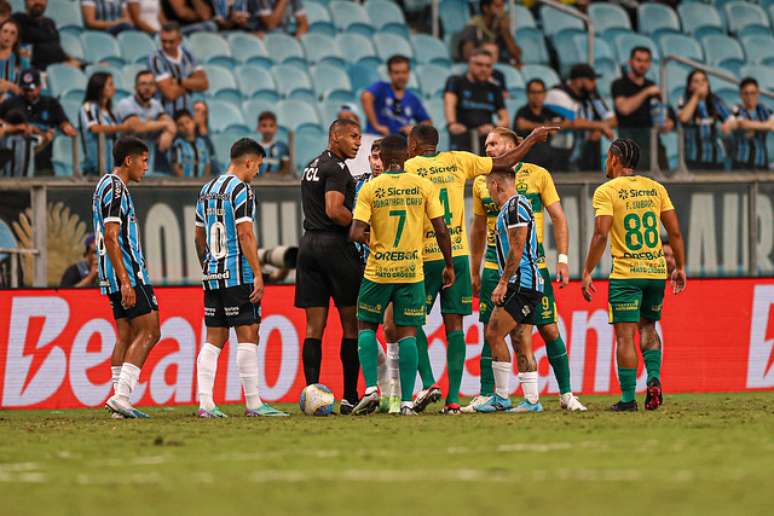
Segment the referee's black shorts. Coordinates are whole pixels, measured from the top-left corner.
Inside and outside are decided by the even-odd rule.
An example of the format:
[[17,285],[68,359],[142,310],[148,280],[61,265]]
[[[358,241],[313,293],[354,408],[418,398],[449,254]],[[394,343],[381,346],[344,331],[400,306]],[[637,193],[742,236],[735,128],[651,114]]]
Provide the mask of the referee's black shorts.
[[346,235],[333,233],[308,231],[302,237],[299,246],[296,275],[295,306],[299,308],[328,307],[331,297],[337,307],[355,306],[363,273],[363,266],[354,243],[348,241]]

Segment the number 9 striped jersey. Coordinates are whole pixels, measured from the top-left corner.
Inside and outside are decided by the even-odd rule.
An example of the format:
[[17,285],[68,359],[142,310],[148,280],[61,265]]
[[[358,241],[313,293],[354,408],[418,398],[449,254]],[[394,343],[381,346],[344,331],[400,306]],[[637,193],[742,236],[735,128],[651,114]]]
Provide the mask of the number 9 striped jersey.
[[605,183],[596,189],[593,198],[595,216],[611,216],[613,220],[611,230],[611,254],[613,258],[613,267],[610,279],[667,279],[667,270],[660,235],[660,219],[663,212],[675,209],[664,186],[652,179],[640,176],[621,176]]
[[214,178],[204,185],[199,195],[196,207],[195,225],[205,230],[208,251],[202,264],[204,290],[223,289],[253,283],[254,275],[248,261],[244,258],[238,237],[237,225],[244,223],[254,224],[255,200],[250,185],[242,181],[232,174],[224,174]]

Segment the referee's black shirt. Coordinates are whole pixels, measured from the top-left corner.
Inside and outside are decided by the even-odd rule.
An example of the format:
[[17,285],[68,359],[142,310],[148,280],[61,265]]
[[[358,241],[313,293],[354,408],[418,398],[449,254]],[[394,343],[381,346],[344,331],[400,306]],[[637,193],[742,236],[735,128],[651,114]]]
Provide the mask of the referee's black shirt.
[[341,226],[328,217],[325,210],[325,194],[330,191],[341,192],[345,196],[344,206],[351,211],[354,205],[355,191],[355,182],[344,160],[339,158],[327,150],[309,163],[303,174],[301,182],[302,202],[304,214],[304,230],[309,231],[327,232],[347,235],[349,228],[345,226]]

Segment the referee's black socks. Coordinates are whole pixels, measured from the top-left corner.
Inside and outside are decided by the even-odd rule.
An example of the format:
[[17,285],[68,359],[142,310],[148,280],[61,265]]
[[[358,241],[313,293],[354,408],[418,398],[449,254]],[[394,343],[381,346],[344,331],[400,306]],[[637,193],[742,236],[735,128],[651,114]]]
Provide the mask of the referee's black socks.
[[321,339],[317,339],[305,338],[303,345],[303,349],[302,353],[304,372],[307,385],[319,383],[319,377],[321,365],[322,352],[321,347]]
[[342,364],[344,380],[344,396],[351,404],[356,404],[358,400],[357,388],[359,372],[359,360],[357,343],[357,339],[345,339],[341,341],[340,356]]

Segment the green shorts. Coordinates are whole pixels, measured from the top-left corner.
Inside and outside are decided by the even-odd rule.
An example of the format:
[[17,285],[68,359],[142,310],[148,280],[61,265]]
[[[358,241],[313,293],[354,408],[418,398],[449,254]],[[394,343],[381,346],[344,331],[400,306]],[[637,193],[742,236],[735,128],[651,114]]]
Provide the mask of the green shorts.
[[543,295],[539,303],[535,309],[534,321],[536,326],[542,326],[557,323],[557,314],[556,303],[550,273],[547,268],[540,268],[540,273],[543,280]]
[[394,322],[398,326],[422,326],[425,322],[424,300],[425,296],[424,282],[410,283],[376,283],[364,278],[361,283],[357,305],[357,319],[363,321],[378,324],[382,323],[385,310],[389,304],[393,303]]
[[472,292],[469,257],[464,255],[452,258],[456,277],[453,285],[446,289],[441,289],[443,282],[442,273],[446,262],[442,260],[424,262],[426,305],[427,314],[429,313],[440,291],[441,299],[441,313],[446,314],[453,314],[468,315],[472,313]]
[[653,321],[660,321],[666,283],[666,279],[610,279],[609,284],[609,324],[628,322],[639,322],[643,318]]
[[500,279],[500,275],[498,270],[484,268],[482,274],[480,292],[479,315],[479,321],[487,325],[494,307],[494,304],[491,299],[492,293]]

